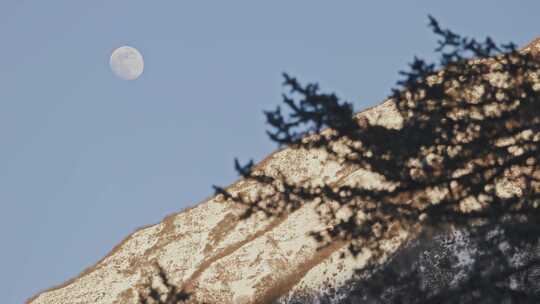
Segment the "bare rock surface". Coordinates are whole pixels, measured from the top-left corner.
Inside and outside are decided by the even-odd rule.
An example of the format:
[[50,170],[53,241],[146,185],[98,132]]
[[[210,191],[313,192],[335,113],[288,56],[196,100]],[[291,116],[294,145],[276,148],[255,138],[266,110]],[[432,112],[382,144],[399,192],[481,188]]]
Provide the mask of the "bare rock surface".
[[[141,291],[146,284],[158,284],[156,264],[165,270],[171,283],[190,292],[189,303],[295,303],[301,299],[307,303],[321,303],[318,295],[325,294],[328,300],[337,301],[347,296],[346,287],[355,270],[364,268],[371,253],[367,250],[356,257],[346,254],[348,242],[339,240],[318,251],[319,245],[308,233],[326,228],[317,213],[317,204],[307,201],[301,208],[279,217],[270,217],[257,213],[246,219],[239,219],[246,207],[229,201],[218,195],[194,207],[168,216],[161,223],[141,228],[126,238],[99,262],[60,286],[42,292],[29,300],[28,304],[91,303],[139,303]],[[281,174],[292,182],[328,183],[341,184],[352,183],[366,187],[389,187],[381,176],[360,168],[351,168],[330,157],[324,150],[286,149],[278,150],[255,167],[269,175]],[[402,119],[391,99],[358,114],[371,122],[388,128],[401,128]],[[226,189],[234,195],[253,197],[258,193],[267,190],[250,181],[240,180]],[[404,229],[387,241],[386,248],[388,254],[395,252],[403,242],[413,237],[411,230]],[[540,41],[536,40],[522,51],[540,52]],[[506,182],[501,188],[502,192],[516,192],[516,186]]]

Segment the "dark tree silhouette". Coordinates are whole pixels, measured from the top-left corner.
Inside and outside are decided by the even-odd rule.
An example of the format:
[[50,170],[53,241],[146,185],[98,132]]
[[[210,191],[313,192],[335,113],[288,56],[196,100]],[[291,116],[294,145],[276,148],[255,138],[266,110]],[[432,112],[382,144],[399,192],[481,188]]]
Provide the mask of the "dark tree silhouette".
[[[366,169],[384,177],[386,186],[381,189],[336,185],[315,186],[289,183],[283,178],[266,175],[254,169],[253,162],[242,166],[236,159],[235,166],[241,176],[276,190],[274,194],[260,197],[254,202],[233,196],[225,188],[215,187],[216,192],[233,201],[247,205],[246,217],[259,210],[273,217],[298,209],[306,202],[316,200],[322,205],[334,206],[320,216],[333,225],[325,231],[312,234],[324,246],[338,239],[351,240],[350,253],[356,255],[366,248],[374,252],[373,260],[385,255],[380,242],[393,236],[397,228],[417,233],[417,240],[411,240],[385,262],[358,271],[354,295],[347,300],[353,303],[540,303],[540,248],[538,242],[540,234],[540,171],[538,167],[540,142],[540,56],[534,50],[519,52],[513,44],[497,44],[490,38],[480,41],[459,35],[442,27],[430,15],[429,26],[438,38],[436,51],[440,56],[440,62],[430,63],[415,57],[390,96],[402,120],[402,127],[394,128],[372,123],[364,117],[355,113],[351,104],[340,100],[335,94],[321,93],[318,84],[303,85],[294,78],[284,73],[285,85],[291,91],[282,97],[286,108],[265,112],[270,129],[267,133],[272,141],[292,149],[324,149],[347,165]],[[449,226],[467,237],[472,263],[461,267],[448,244]],[[336,219],[336,211],[345,207],[353,211],[347,219]]]
[[[155,267],[157,271],[157,279],[152,279],[141,287],[142,292],[139,292],[140,304],[178,304],[187,301],[190,297],[189,293],[186,292],[170,282],[164,269],[157,263]],[[160,285],[158,288],[156,283]]]
[[[540,56],[537,51],[518,52],[514,44],[496,44],[490,37],[481,42],[442,28],[430,15],[429,26],[438,38],[436,51],[440,56],[440,62],[430,63],[418,58],[414,59],[390,96],[403,121],[399,128],[375,124],[353,110],[352,104],[342,101],[334,94],[321,93],[318,84],[303,85],[294,78],[284,73],[284,85],[291,90],[282,96],[286,108],[264,112],[270,129],[267,133],[272,141],[292,149],[324,149],[333,157],[352,167],[366,169],[384,177],[384,187],[375,189],[358,186],[328,184],[316,186],[290,183],[283,177],[266,175],[255,169],[253,161],[243,166],[235,159],[235,168],[241,176],[274,189],[273,194],[259,197],[253,202],[232,195],[224,188],[215,186],[216,192],[228,199],[247,206],[245,218],[258,211],[273,217],[296,210],[310,200],[329,207],[319,215],[330,224],[326,231],[312,233],[323,247],[337,240],[350,240],[349,253],[356,255],[366,248],[373,252],[372,259],[380,259],[385,253],[380,241],[391,238],[400,228],[416,235],[382,263],[373,263],[367,268],[358,270],[344,303],[540,303],[540,171],[538,167],[540,138]],[[163,288],[156,288],[150,283],[141,296],[143,303],[180,303],[190,296],[170,283],[161,268],[158,276]],[[344,207],[352,211],[347,219],[337,218],[336,213]],[[471,260],[465,264],[460,259]]]

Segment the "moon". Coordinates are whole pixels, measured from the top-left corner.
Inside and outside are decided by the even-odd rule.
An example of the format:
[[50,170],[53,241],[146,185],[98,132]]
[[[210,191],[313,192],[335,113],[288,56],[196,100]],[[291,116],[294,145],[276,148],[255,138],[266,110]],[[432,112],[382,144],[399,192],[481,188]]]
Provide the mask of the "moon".
[[134,80],[141,76],[143,72],[144,68],[144,62],[143,57],[140,52],[136,49],[132,47],[128,46],[123,46],[118,48],[113,51],[110,57],[109,64],[111,69],[115,75],[124,80]]

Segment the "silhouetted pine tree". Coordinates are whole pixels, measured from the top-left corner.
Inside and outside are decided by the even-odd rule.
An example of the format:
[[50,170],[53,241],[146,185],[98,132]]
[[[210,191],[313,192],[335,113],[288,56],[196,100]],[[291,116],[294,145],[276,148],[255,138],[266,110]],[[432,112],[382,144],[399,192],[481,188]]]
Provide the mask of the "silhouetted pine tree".
[[[232,196],[223,188],[215,187],[217,192],[229,199],[249,206],[246,217],[258,210],[272,216],[298,209],[306,202],[317,199],[322,204],[339,203],[333,212],[321,214],[332,226],[326,231],[312,234],[323,246],[337,239],[353,240],[349,251],[355,255],[368,247],[374,254],[374,260],[383,255],[380,240],[391,237],[395,226],[411,231],[419,229],[424,242],[439,243],[431,249],[432,259],[446,251],[446,258],[438,261],[437,267],[430,267],[430,259],[421,260],[418,243],[413,241],[393,255],[385,264],[358,271],[359,278],[353,303],[540,303],[539,190],[540,104],[539,93],[540,57],[537,52],[518,52],[514,44],[496,44],[490,37],[481,42],[442,28],[430,15],[428,24],[438,38],[436,51],[440,56],[440,62],[430,63],[416,57],[390,95],[403,119],[403,128],[395,129],[373,124],[355,114],[350,103],[340,101],[335,94],[321,93],[317,84],[302,85],[294,78],[284,73],[285,85],[291,91],[282,97],[287,110],[280,108],[265,113],[270,129],[267,133],[271,140],[294,149],[324,149],[348,165],[378,173],[394,186],[383,190],[358,187],[329,185],[315,186],[288,183],[285,179],[256,172],[252,162],[244,166],[235,160],[236,169],[242,176],[278,190],[276,195],[258,198],[254,204]],[[448,231],[447,227],[454,227],[466,235],[471,247],[472,262],[463,269],[458,269],[456,257],[440,241]],[[354,211],[349,218],[336,221],[335,214],[339,208],[349,208]],[[510,182],[517,188],[511,194],[501,194],[499,189],[502,181]],[[445,194],[435,202],[430,196],[433,191]],[[314,135],[326,128],[334,130],[323,136]],[[348,153],[336,148],[337,144],[346,146]],[[411,263],[399,262],[407,256]],[[427,238],[435,233],[438,239]],[[410,253],[417,252],[416,259]]]
[[[290,183],[278,176],[268,176],[254,169],[253,161],[243,166],[235,159],[235,167],[241,176],[277,190],[273,195],[259,197],[255,202],[243,201],[241,197],[234,197],[223,188],[215,186],[216,193],[247,206],[246,217],[258,211],[274,216],[298,209],[306,202],[316,200],[322,205],[332,205],[331,212],[321,213],[322,218],[332,224],[328,230],[312,234],[324,246],[338,239],[351,240],[350,253],[357,256],[366,247],[374,253],[373,260],[384,255],[380,240],[391,238],[397,228],[417,232],[418,237],[404,245],[383,264],[373,263],[368,269],[360,269],[345,303],[540,303],[540,213],[540,171],[538,167],[540,142],[540,56],[535,52],[519,53],[514,44],[497,44],[490,38],[480,41],[462,36],[443,28],[430,15],[429,26],[438,38],[436,51],[440,56],[439,62],[430,63],[416,57],[390,94],[403,120],[403,128],[396,129],[374,124],[356,114],[351,104],[340,100],[336,95],[321,92],[317,84],[303,84],[284,73],[284,84],[290,91],[283,95],[284,106],[264,113],[270,128],[267,133],[272,141],[293,149],[326,149],[332,156],[348,165],[378,173],[392,186],[381,189],[330,185],[314,186]],[[166,295],[151,290],[145,297],[156,303],[178,303],[190,296],[170,286]],[[334,216],[339,208],[350,208],[353,212],[349,218],[337,220]],[[517,188],[509,194],[500,194],[501,181],[512,183]],[[457,260],[458,251],[468,252],[471,262],[465,265]],[[435,201],[431,195],[434,191],[445,194]],[[457,238],[466,239],[464,247],[455,243]],[[333,130],[320,135],[324,129]],[[339,145],[348,149],[335,149]]]

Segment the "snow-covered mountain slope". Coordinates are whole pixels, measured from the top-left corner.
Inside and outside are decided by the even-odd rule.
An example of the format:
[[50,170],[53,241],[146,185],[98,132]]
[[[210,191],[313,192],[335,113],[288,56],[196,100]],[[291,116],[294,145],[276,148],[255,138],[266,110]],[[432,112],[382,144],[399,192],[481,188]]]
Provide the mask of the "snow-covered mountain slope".
[[[165,271],[170,283],[191,293],[188,303],[313,303],[343,299],[351,295],[353,273],[365,267],[371,253],[368,249],[355,257],[347,253],[348,241],[339,240],[320,250],[319,245],[308,233],[324,229],[327,225],[317,214],[318,205],[314,202],[306,202],[298,209],[278,217],[270,217],[257,213],[246,219],[240,219],[246,207],[224,199],[223,195],[218,195],[194,207],[168,216],[160,223],[142,228],[130,235],[98,263],[62,285],[42,292],[29,300],[31,304],[88,303],[138,303],[145,286],[152,283],[156,288],[167,289],[159,279],[157,264]],[[278,172],[292,183],[308,182],[314,184],[329,184],[342,185],[350,183],[364,187],[389,187],[381,176],[367,170],[350,167],[330,156],[322,149],[296,149],[288,148],[277,151],[258,164],[255,169],[274,177]],[[357,114],[368,119],[371,124],[398,129],[402,127],[402,119],[391,99],[381,104]],[[411,241],[413,249],[417,231],[411,227],[403,227],[388,239],[384,247],[387,254],[395,253],[405,241]],[[252,181],[240,180],[227,188],[230,193],[248,198],[269,190]],[[518,186],[501,180],[500,194],[519,192]],[[540,39],[523,48],[522,52],[540,52]],[[457,259],[466,266],[467,255],[460,255]]]

